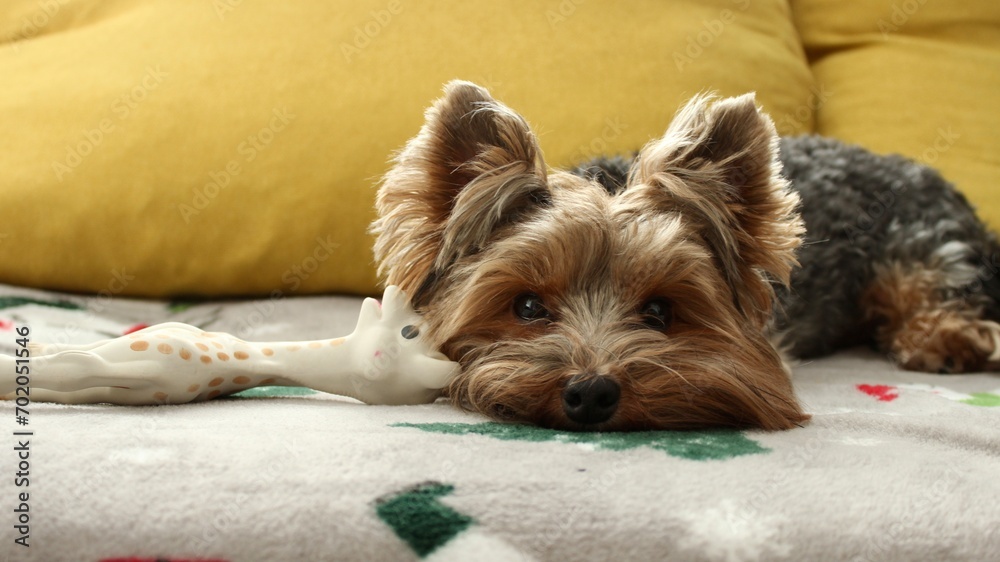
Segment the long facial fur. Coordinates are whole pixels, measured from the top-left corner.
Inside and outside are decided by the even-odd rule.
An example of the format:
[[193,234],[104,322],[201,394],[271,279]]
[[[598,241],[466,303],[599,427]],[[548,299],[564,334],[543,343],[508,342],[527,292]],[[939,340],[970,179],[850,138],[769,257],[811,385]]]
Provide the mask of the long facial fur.
[[[591,180],[545,169],[536,140],[524,120],[473,84],[453,81],[426,115],[425,127],[400,153],[378,192],[375,253],[383,276],[412,295],[436,344],[464,368],[447,392],[456,403],[500,419],[526,421],[557,428],[618,430],[728,426],[785,429],[805,420],[779,357],[762,333],[773,299],[772,281],[787,282],[802,227],[795,212],[796,200],[776,171],[774,128],[748,96],[711,103],[710,98],[698,97],[681,111],[663,138],[644,148],[625,189],[615,195]],[[617,413],[598,427],[581,427],[563,415],[560,396],[568,378],[582,373],[609,376],[622,386]],[[675,319],[666,330],[644,326],[639,308],[652,297],[669,299]],[[540,295],[553,316],[529,323],[514,316],[512,302],[527,291]]]

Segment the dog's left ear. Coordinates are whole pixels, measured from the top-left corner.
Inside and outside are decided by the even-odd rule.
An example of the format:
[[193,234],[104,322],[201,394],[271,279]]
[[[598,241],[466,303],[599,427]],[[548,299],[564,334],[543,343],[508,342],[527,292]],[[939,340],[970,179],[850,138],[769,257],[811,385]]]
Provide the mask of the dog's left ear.
[[545,169],[535,136],[521,116],[492,98],[484,88],[468,82],[454,81],[446,85],[444,96],[425,112],[425,125],[397,156],[393,167],[383,179],[376,202],[379,217],[371,227],[378,236],[375,246],[376,261],[388,284],[401,286],[418,306],[433,292],[435,280],[444,277],[456,262],[485,248],[498,230],[523,218],[549,201]]
[[778,137],[771,119],[757,108],[753,93],[712,103],[709,96],[697,96],[679,112],[662,138],[646,146],[640,153],[630,175],[628,190],[650,199],[654,206],[666,212],[679,212],[694,223],[712,250],[733,292],[736,305],[751,319],[762,324],[769,318],[774,294],[770,281],[775,280],[787,284],[796,261],[794,253],[805,230],[797,210],[799,199],[782,176],[778,152]]

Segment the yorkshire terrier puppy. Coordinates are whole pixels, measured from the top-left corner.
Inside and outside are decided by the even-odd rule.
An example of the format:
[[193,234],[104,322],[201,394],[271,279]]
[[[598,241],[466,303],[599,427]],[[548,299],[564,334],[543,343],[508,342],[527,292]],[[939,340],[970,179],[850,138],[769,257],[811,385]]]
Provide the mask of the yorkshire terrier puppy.
[[536,139],[524,119],[472,83],[453,81],[426,114],[426,124],[396,157],[378,192],[375,255],[387,283],[402,286],[423,316],[425,335],[463,368],[446,392],[455,403],[496,418],[572,430],[632,430],[719,427],[791,428],[809,419],[798,404],[779,348],[804,358],[870,340],[907,368],[951,373],[1000,367],[1000,325],[990,320],[999,314],[1000,285],[993,274],[999,246],[964,199],[932,170],[897,157],[882,157],[832,141],[809,137],[779,140],[771,120],[757,108],[752,95],[719,100],[698,96],[681,109],[663,136],[642,149],[633,160],[604,159],[570,172],[546,169]]

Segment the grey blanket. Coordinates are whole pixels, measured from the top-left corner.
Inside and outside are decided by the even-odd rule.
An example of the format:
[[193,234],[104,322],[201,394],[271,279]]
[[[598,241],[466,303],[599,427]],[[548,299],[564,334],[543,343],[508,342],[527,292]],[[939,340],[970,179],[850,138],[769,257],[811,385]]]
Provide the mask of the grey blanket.
[[[0,427],[7,436],[0,446],[0,559],[13,561],[148,560],[695,560],[718,561],[793,560],[1000,560],[1000,377],[993,374],[942,376],[903,372],[869,352],[857,350],[795,367],[795,387],[813,420],[803,428],[777,433],[738,431],[578,434],[494,423],[441,402],[411,407],[367,406],[346,398],[274,387],[200,404],[148,407],[30,403],[25,426],[14,403],[0,402]],[[304,339],[345,335],[352,329],[361,300],[339,297],[190,304],[79,297],[0,286],[0,353],[17,350],[16,328],[29,325],[31,341],[82,343],[116,336],[142,325],[177,320],[255,340]]]

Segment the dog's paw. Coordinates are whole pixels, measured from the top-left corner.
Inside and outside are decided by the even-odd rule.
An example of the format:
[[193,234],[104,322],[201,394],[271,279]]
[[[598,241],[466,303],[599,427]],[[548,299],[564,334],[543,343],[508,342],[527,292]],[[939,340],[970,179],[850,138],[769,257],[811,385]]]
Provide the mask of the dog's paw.
[[1000,371],[1000,324],[992,321],[966,318],[953,312],[938,310],[914,317],[905,329],[899,332],[892,345],[892,354],[904,369],[944,374],[985,371]]

